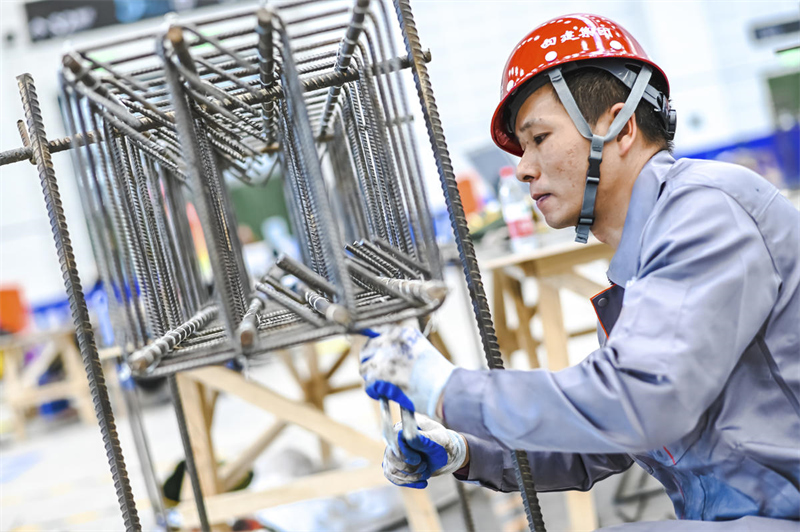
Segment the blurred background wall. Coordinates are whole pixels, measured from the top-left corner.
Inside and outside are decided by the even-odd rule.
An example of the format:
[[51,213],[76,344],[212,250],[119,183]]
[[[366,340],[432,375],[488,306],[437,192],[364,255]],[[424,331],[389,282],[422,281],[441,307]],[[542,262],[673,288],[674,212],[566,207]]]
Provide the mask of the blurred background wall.
[[[455,1],[417,0],[412,2],[423,45],[434,55],[429,69],[456,172],[472,166],[473,154],[490,146],[488,124],[498,98],[500,75],[509,51],[536,25],[560,14],[587,11],[612,18],[631,31],[670,78],[674,106],[678,111],[676,155],[704,155],[749,164],[779,184],[797,187],[797,137],[781,133],[797,131],[800,67],[800,50],[796,48],[800,32],[800,15],[797,1],[682,1],[678,2],[616,1]],[[61,2],[71,13],[32,21],[22,0],[4,0],[0,5],[0,151],[21,146],[15,122],[23,116],[14,76],[27,71],[35,78],[50,139],[65,135],[58,107],[56,74],[61,53],[69,38],[76,44],[99,40],[161,24],[157,18],[32,42],[32,35],[38,38],[54,33],[67,33],[85,23],[90,13],[74,11],[83,4],[98,4],[81,0]],[[35,168],[23,163],[0,168],[0,284],[20,285],[28,302],[34,305],[62,297],[64,291]],[[54,156],[83,284],[92,285],[96,275],[89,241],[84,225],[67,152]],[[428,169],[433,209],[443,208],[435,168]],[[210,12],[247,6],[247,2],[228,2],[202,9]],[[198,0],[157,1],[177,9],[192,8]],[[786,162],[773,155],[775,143],[796,162]],[[428,143],[420,122],[420,144]]]

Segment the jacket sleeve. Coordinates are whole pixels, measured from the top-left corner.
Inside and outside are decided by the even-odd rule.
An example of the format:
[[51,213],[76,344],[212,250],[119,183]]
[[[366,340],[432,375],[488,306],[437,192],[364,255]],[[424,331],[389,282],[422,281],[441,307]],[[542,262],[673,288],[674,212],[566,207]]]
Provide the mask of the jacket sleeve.
[[[589,454],[546,452],[528,452],[527,455],[536,484],[536,488],[538,492],[572,490],[587,491],[598,481],[617,473],[627,470],[633,462],[629,455],[623,454]],[[469,471],[466,477],[455,476],[461,480],[474,481],[487,488],[504,492],[519,491],[510,450],[497,443],[484,440],[465,433],[470,453]]]
[[644,231],[637,278],[627,284],[621,313],[605,346],[593,352],[579,364],[560,371],[481,371],[455,370],[444,390],[445,424],[452,429],[516,449],[578,453],[636,453],[671,444],[690,432],[723,389],[741,354],[767,320],[777,296],[781,283],[755,222],[734,199],[719,190],[701,186],[685,186],[665,193]]

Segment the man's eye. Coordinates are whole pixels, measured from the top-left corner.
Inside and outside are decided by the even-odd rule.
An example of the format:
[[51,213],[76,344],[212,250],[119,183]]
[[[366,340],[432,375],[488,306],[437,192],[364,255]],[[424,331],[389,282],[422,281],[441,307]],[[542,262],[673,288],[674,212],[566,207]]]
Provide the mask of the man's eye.
[[548,135],[546,134],[540,134],[542,135],[537,135],[533,137],[533,140],[536,145],[540,145],[545,139]]

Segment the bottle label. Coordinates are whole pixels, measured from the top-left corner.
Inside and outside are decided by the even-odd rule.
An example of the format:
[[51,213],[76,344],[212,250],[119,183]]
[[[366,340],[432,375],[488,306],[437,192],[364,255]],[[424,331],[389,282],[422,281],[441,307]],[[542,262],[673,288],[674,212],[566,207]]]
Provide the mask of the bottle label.
[[535,233],[535,226],[531,218],[520,218],[515,220],[509,221],[507,223],[509,234],[512,239],[528,237]]

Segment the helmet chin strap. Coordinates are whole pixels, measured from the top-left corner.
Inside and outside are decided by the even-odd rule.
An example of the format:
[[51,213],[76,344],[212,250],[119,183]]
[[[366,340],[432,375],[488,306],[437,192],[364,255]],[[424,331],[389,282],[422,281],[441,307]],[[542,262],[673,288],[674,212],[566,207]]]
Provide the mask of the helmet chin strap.
[[600,167],[604,145],[616,137],[634,113],[645,92],[652,74],[652,69],[649,65],[643,64],[629,95],[623,107],[614,119],[605,136],[601,136],[594,133],[582,114],[576,103],[559,67],[554,68],[547,72],[551,82],[561,102],[581,135],[591,141],[591,146],[583,200],[576,232],[576,242],[584,243],[588,241],[589,231],[595,220],[594,214],[596,198],[600,177]]

